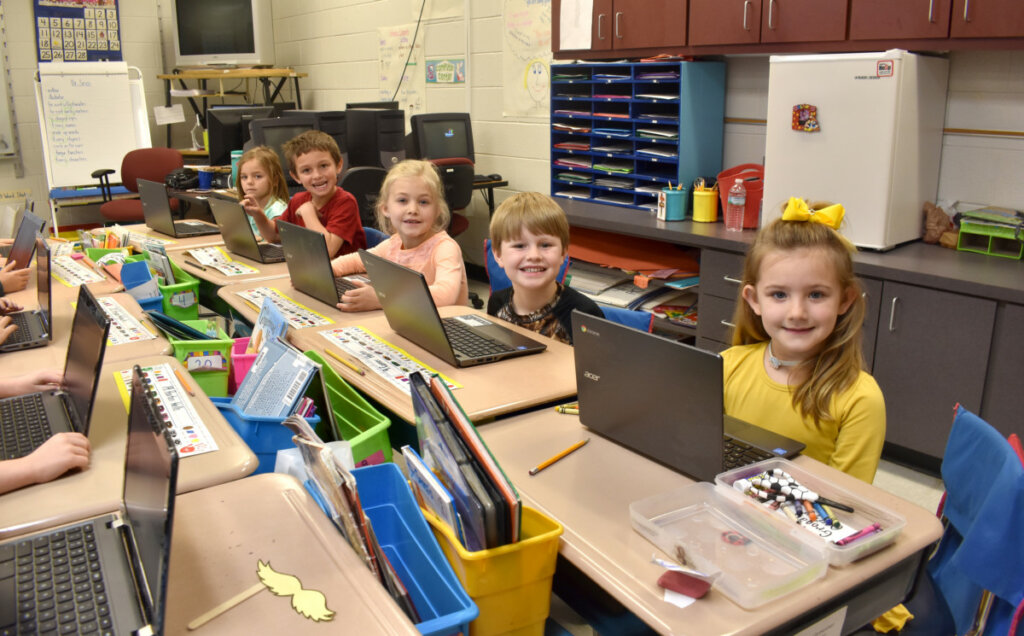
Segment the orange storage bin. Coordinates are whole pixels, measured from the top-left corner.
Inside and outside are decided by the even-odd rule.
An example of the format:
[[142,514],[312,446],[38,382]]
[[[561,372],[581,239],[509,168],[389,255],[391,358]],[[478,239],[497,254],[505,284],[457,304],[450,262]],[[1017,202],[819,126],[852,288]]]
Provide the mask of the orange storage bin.
[[728,192],[737,178],[744,179],[744,186],[746,190],[746,199],[743,223],[743,229],[758,229],[764,183],[764,166],[757,164],[741,164],[723,171],[717,175],[717,183],[723,212],[727,207]]

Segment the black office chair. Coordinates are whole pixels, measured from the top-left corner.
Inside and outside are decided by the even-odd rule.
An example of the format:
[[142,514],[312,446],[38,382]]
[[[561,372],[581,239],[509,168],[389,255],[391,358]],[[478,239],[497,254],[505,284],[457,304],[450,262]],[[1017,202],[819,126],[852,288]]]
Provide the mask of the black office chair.
[[[435,166],[440,174],[446,201],[451,212],[451,217],[447,231],[453,238],[464,232],[469,226],[469,221],[466,216],[456,212],[467,208],[472,199],[475,165],[467,158],[446,158],[430,160]],[[483,300],[475,293],[471,292],[468,296],[473,307],[479,309],[483,308]]]
[[378,196],[381,186],[387,173],[385,169],[379,167],[365,166],[351,168],[345,172],[340,181],[339,186],[353,195],[357,201],[362,225],[366,227],[378,228],[375,209]]

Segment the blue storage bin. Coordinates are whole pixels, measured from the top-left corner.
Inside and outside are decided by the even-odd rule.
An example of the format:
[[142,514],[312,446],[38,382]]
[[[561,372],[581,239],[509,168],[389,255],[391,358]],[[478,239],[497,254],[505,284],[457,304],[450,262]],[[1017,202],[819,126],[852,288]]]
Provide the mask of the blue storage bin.
[[[292,430],[280,424],[284,418],[250,416],[243,413],[231,403],[231,398],[219,397],[210,397],[211,400],[235,431],[256,455],[260,462],[253,474],[273,472],[277,451],[293,447]],[[313,428],[321,421],[318,415],[306,419]]]
[[149,311],[153,310],[158,311],[162,311],[163,295],[158,295],[153,297],[144,299],[136,299],[137,302],[144,311]]
[[[352,474],[356,478],[361,505],[372,524],[380,545],[406,587],[422,621],[415,626],[424,636],[438,636],[461,633],[468,636],[470,622],[477,618],[479,611],[454,573],[422,515],[402,472],[395,464],[387,463],[353,469]],[[310,481],[305,485],[320,505],[324,508],[318,489]]]

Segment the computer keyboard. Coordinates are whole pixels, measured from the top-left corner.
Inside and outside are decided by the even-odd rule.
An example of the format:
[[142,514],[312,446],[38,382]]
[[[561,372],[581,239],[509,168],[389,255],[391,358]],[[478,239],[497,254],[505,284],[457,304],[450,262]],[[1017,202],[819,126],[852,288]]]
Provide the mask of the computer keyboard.
[[0,400],[0,451],[2,459],[14,459],[28,455],[52,435],[41,394],[36,393]]
[[464,356],[474,358],[489,356],[515,351],[512,347],[485,337],[469,329],[459,321],[452,318],[447,318],[442,320],[446,334],[453,349]]
[[112,619],[92,524],[83,524],[50,534],[0,547],[0,571],[9,571],[14,575],[0,580],[0,634],[33,634],[38,633],[71,634],[103,634],[112,632]]
[[27,314],[23,312],[17,312],[19,313],[9,314],[13,324],[17,325],[18,328],[6,339],[5,343],[15,344],[25,342],[29,340],[31,333]]
[[339,295],[341,295],[348,291],[356,289],[357,287],[351,280],[343,277],[338,277],[334,279],[334,284],[337,291]]
[[723,470],[728,470],[757,462],[774,457],[774,455],[768,452],[754,447],[746,443],[727,436],[723,436]]
[[284,252],[282,246],[278,244],[264,243],[259,245],[260,254],[264,259],[271,258],[284,259]]

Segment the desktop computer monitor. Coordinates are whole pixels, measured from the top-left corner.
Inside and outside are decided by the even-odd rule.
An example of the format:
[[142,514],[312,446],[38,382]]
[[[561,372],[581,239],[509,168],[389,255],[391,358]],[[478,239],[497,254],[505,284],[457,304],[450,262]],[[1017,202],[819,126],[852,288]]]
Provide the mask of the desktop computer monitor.
[[346,115],[345,111],[291,110],[282,111],[281,117],[314,117],[316,124],[316,129],[326,133],[335,140],[344,159],[348,153]]
[[405,159],[405,121],[404,110],[372,109],[348,109],[346,113],[348,153],[352,167],[365,166],[376,166],[389,169],[395,164]]
[[346,103],[346,109],[374,109],[399,110],[399,102],[395,101],[378,101],[374,102],[364,102]]
[[252,146],[267,146],[275,151],[280,161],[287,178],[290,171],[290,167],[283,151],[283,146],[287,141],[304,132],[318,129],[316,118],[307,114],[274,118],[253,120],[250,126]]
[[250,130],[249,125],[253,120],[271,117],[274,110],[274,106],[216,106],[208,109],[206,117],[208,140],[209,165],[228,165],[231,161],[230,154],[232,150],[241,150],[250,137]]
[[411,131],[409,135],[408,154],[423,159],[466,158],[475,163],[475,157],[471,121],[468,113],[433,113],[413,115],[411,119]]

